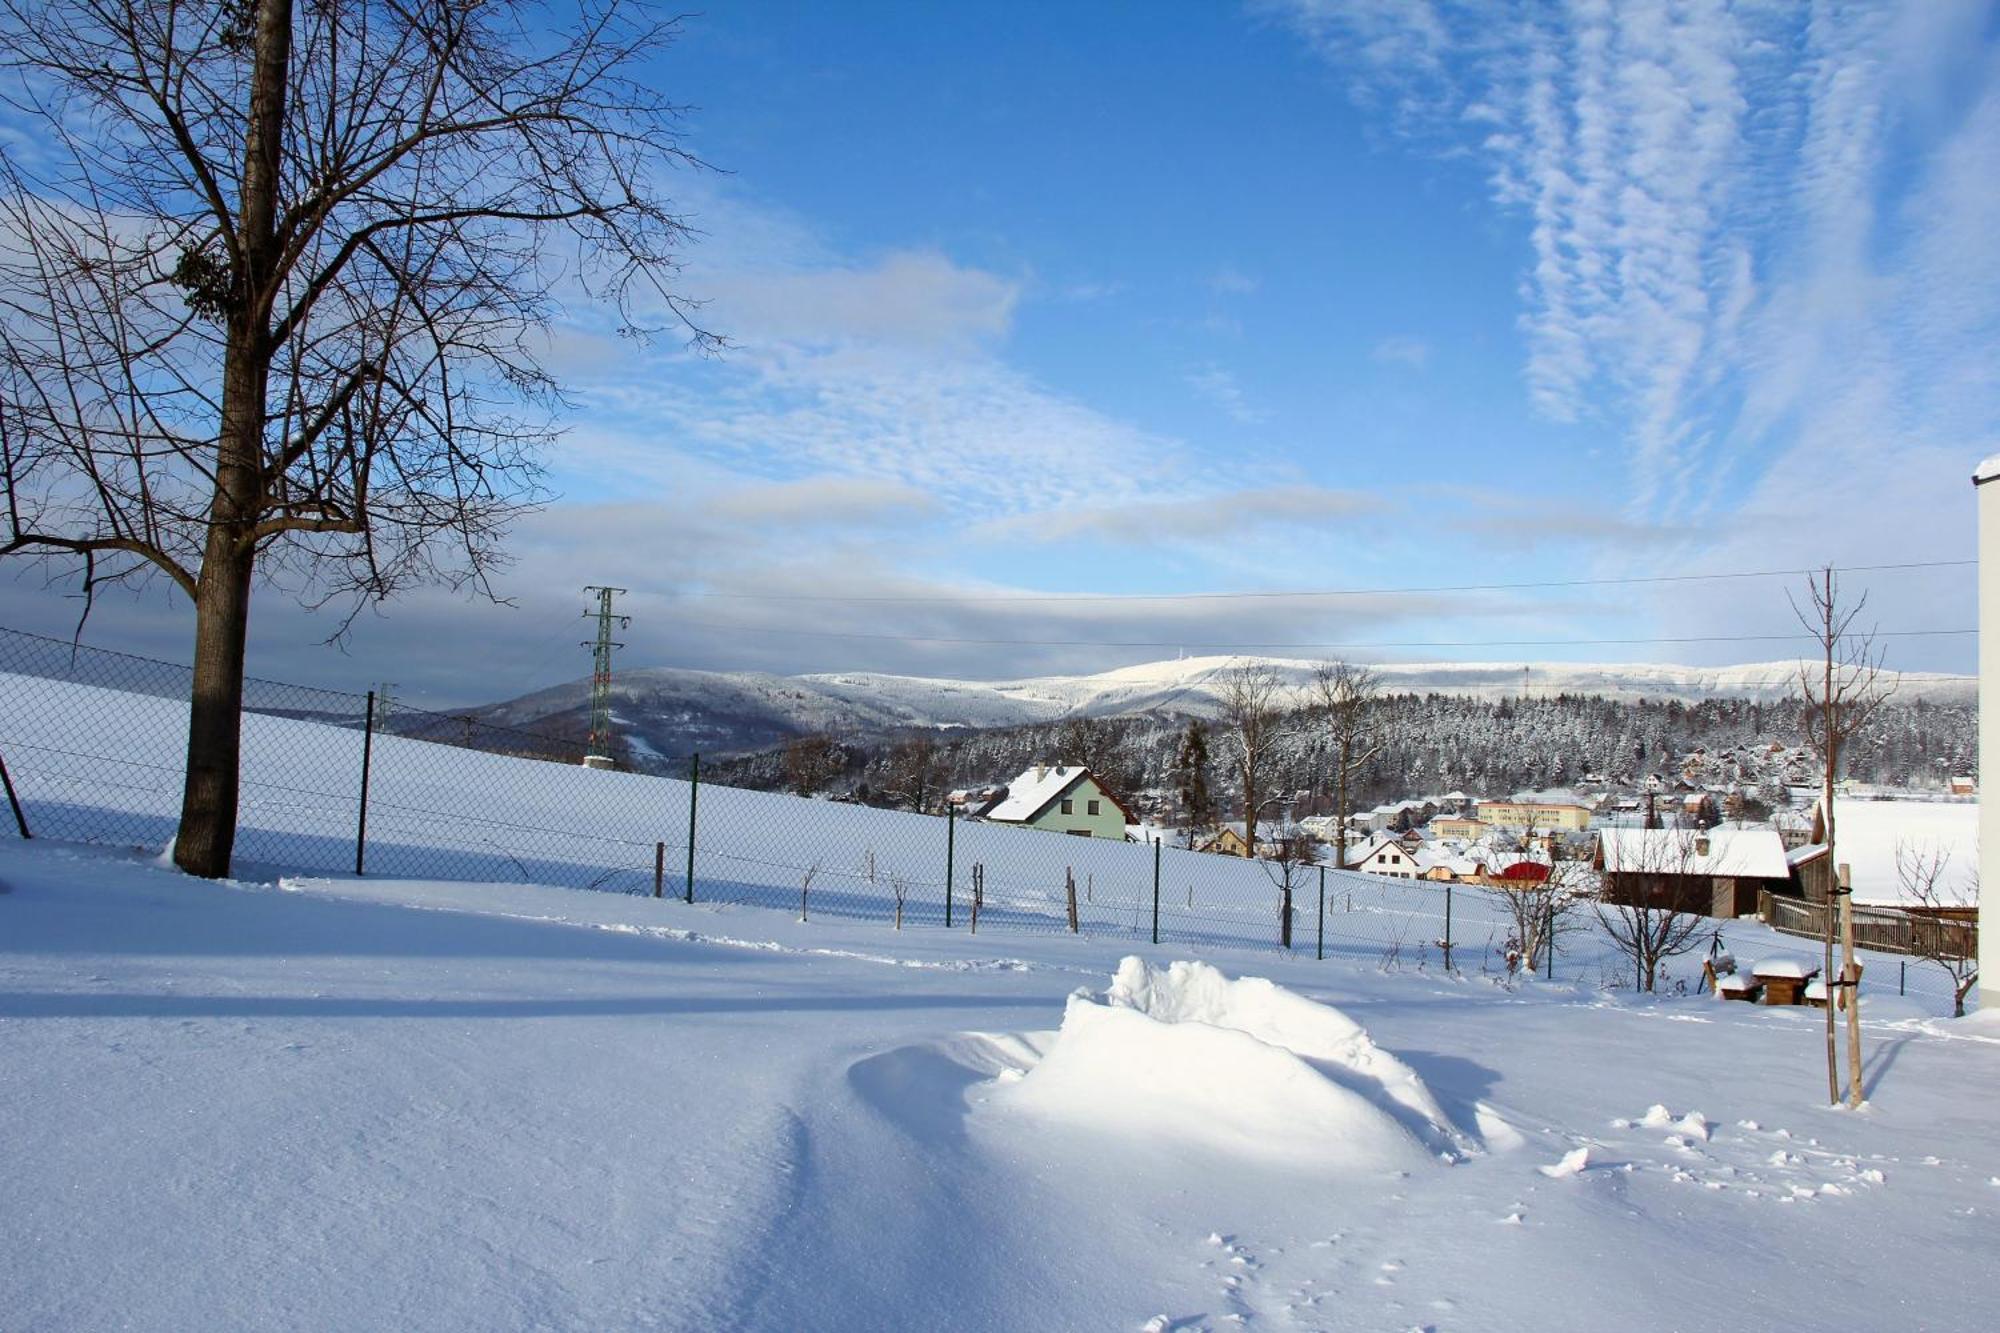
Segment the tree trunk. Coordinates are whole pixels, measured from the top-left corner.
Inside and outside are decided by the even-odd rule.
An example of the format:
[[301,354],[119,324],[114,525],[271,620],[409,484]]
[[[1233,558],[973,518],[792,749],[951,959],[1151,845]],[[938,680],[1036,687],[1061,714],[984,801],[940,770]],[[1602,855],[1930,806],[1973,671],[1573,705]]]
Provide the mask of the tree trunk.
[[1254,763],[1246,759],[1243,768],[1245,847],[1243,855],[1247,858],[1254,858],[1256,854],[1256,811],[1257,807]]
[[241,712],[252,562],[251,554],[234,550],[237,535],[229,526],[212,526],[196,599],[196,636],[183,804],[174,853],[175,864],[189,874],[210,878],[224,877],[230,872],[238,804]]
[[1340,743],[1337,778],[1336,815],[1336,868],[1342,870],[1347,869],[1346,856],[1349,811],[1348,779],[1350,767],[1350,746],[1344,736]]
[[175,846],[175,863],[187,873],[213,878],[229,874],[235,833],[239,779],[242,693],[251,583],[256,556],[251,537],[262,501],[265,416],[270,361],[269,302],[278,250],[275,231],[291,39],[292,0],[259,0],[241,193],[233,252],[214,491],[196,597],[196,631],[183,808]]

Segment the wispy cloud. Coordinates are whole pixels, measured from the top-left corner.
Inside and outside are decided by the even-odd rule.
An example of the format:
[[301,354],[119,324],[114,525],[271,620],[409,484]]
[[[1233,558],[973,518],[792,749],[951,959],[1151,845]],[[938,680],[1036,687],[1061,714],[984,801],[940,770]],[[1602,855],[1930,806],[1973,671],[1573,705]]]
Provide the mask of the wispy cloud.
[[1261,286],[1261,279],[1240,269],[1233,264],[1225,263],[1209,276],[1208,283],[1209,290],[1216,295],[1228,297],[1254,294]]
[[1211,364],[1189,372],[1185,380],[1197,394],[1233,420],[1246,425],[1258,424],[1269,420],[1269,413],[1251,403],[1235,375],[1225,368]]
[[1894,466],[1891,442],[1936,435],[1944,424],[1990,432],[2000,412],[1991,370],[1962,355],[2000,309],[1977,238],[1993,235],[1996,191],[1982,124],[2000,82],[1980,5],[1739,5],[1717,0],[1580,0],[1565,7],[1520,7],[1467,0],[1404,3],[1292,0],[1270,7],[1347,78],[1365,103],[1394,108],[1395,127],[1446,153],[1475,148],[1490,166],[1494,201],[1525,222],[1529,259],[1521,284],[1525,390],[1545,416],[1614,432],[1630,472],[1622,507],[1630,516],[1676,523],[1734,507],[1763,476],[1777,487],[1820,484],[1791,473],[1795,457],[1860,431],[1873,439],[1874,457],[1855,464],[1873,473]]
[[929,493],[902,483],[867,477],[820,476],[734,489],[705,502],[708,513],[726,522],[796,526],[863,526],[925,516],[936,512],[937,500]]
[[1370,358],[1380,364],[1400,366],[1420,371],[1428,366],[1432,353],[1431,344],[1425,339],[1412,335],[1392,335],[1378,340],[1371,349]]
[[989,524],[980,534],[991,540],[1020,537],[1043,544],[1087,540],[1130,546],[1153,546],[1226,538],[1241,541],[1272,526],[1321,526],[1386,507],[1382,498],[1367,493],[1303,484],[1235,491],[1182,499],[1139,502],[1114,506],[1091,506],[1016,516]]

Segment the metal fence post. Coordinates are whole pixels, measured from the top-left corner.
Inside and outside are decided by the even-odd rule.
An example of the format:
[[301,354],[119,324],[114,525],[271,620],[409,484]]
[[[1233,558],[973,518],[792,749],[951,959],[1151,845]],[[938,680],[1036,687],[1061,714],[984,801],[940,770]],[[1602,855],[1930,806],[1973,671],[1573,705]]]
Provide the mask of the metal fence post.
[[1445,906],[1444,937],[1442,943],[1445,970],[1449,972],[1451,968],[1451,958],[1452,942],[1451,938],[1452,922],[1452,885],[1448,880],[1445,885]]
[[1555,910],[1553,900],[1548,903],[1545,931],[1546,978],[1552,982],[1554,976],[1554,967],[1556,943],[1555,930]]
[[695,852],[699,781],[699,752],[691,754],[688,830],[685,889],[685,902],[691,906],[694,901]]
[[1325,907],[1326,895],[1326,868],[1322,864],[1318,870],[1318,906],[1316,956],[1317,960],[1324,960]]
[[945,889],[945,925],[948,930],[953,925],[953,887],[955,864],[955,807],[947,807],[947,855]]
[[1156,836],[1154,842],[1153,873],[1153,902],[1151,940],[1154,945],[1159,944],[1159,924],[1162,842],[1160,838]]
[[665,841],[657,841],[654,872],[654,890],[653,895],[657,900],[663,896],[664,865]]
[[1899,960],[1899,987],[1898,993],[1901,997],[1906,994],[1907,966],[1907,960]]
[[0,755],[0,785],[4,785],[6,796],[22,840],[31,839],[31,834],[9,773],[4,762],[4,757]]
[[375,691],[371,689],[366,695],[366,704],[355,856],[355,872],[357,876],[364,874],[366,833],[372,763],[372,742],[375,723],[376,701]]

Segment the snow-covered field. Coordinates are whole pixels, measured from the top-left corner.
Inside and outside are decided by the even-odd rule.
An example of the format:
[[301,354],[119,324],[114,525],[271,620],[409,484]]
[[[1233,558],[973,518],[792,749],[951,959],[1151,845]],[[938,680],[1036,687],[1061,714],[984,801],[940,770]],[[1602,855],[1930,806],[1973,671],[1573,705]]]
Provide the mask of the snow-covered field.
[[288,877],[272,884],[192,882],[136,853],[7,840],[0,849],[0,1326],[15,1328],[1325,1329],[1990,1328],[2000,1322],[2000,1285],[1989,1275],[2000,1197],[2000,1030],[1879,997],[1869,1008],[1866,1110],[1827,1110],[1816,1014],[1686,998],[1640,1000],[1567,984],[1519,986],[1248,950],[1154,948],[1106,939],[967,933],[516,884]]
[[[1080,931],[1109,941],[1146,942],[1153,936],[1154,856],[1149,847],[934,817],[708,785],[698,793],[694,864],[696,898],[798,912],[803,888],[810,919],[891,922],[899,887],[907,925],[969,928],[975,875],[983,886],[980,933],[1007,937],[1067,930],[1067,883],[1075,881]],[[371,875],[544,884],[650,894],[659,854],[666,895],[685,892],[690,794],[686,781],[536,761],[379,734],[373,744],[366,865]],[[168,844],[178,814],[186,713],[183,702],[39,677],[0,675],[0,740],[33,827],[58,837],[156,851]],[[256,713],[245,715],[239,870],[252,877],[353,869],[363,737],[353,728]],[[1509,928],[1492,895],[1483,890],[1328,871],[1323,941],[1317,873],[1294,884],[1294,949],[1404,970],[1441,969],[1447,935],[1459,970],[1498,969]],[[1166,847],[1159,856],[1159,938],[1164,945],[1277,949],[1280,889],[1262,864]],[[1938,1013],[1950,1012],[1950,985],[1939,968],[1886,955],[1864,954],[1870,995],[1907,989]],[[1562,937],[1558,977],[1593,984],[1625,984],[1631,974],[1593,926]],[[1780,936],[1754,923],[1728,923],[1722,936],[1744,963],[1773,952],[1813,952],[1813,943]],[[1694,986],[1701,970],[1699,953],[1672,962],[1669,985]]]
[[[2000,1199],[2000,1015],[1944,1020],[1945,1000],[1869,989],[1865,1111],[1827,1110],[1817,1013],[1604,991],[1622,972],[1595,934],[1570,937],[1555,984],[1488,977],[1496,909],[1476,892],[1454,901],[1459,975],[1441,969],[1442,895],[1429,885],[1332,874],[1327,960],[1313,959],[1315,901],[1305,896],[1294,952],[1275,948],[1275,888],[1256,865],[1183,852],[1162,856],[1162,946],[1149,945],[1150,850],[989,826],[955,829],[955,928],[942,926],[942,820],[704,787],[695,904],[649,897],[655,841],[684,869],[686,786],[384,737],[376,741],[367,879],[351,871],[359,735],[321,722],[248,716],[242,882],[193,882],[160,863],[177,798],[180,704],[16,676],[0,682],[0,740],[37,826],[106,844],[0,842],[0,1328],[1515,1329],[1842,1323],[1850,1328],[1988,1328],[2000,1319],[2000,1287],[1983,1274]],[[1738,958],[1813,951],[1751,922],[1723,930]],[[988,883],[980,934],[964,920],[971,865]],[[1079,880],[1082,934],[1062,929],[1064,873]],[[808,921],[798,919],[804,868],[817,868]],[[910,897],[902,931],[890,924],[896,882]]]

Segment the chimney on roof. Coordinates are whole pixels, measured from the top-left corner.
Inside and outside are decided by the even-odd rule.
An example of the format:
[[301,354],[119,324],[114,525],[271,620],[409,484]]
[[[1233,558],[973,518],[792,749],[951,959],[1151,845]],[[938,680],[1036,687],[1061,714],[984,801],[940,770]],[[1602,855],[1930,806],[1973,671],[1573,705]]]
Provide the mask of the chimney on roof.
[[1046,764],[1038,760],[1035,766],[1036,781],[1043,781],[1046,775]]

